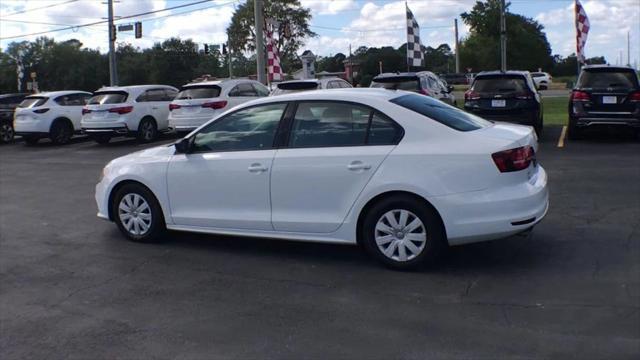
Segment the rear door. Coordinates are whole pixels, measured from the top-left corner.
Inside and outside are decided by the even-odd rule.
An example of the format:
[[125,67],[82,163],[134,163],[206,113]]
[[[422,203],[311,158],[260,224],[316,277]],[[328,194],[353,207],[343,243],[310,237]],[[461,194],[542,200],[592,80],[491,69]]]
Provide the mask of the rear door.
[[356,199],[384,159],[399,141],[402,131],[392,120],[368,107],[353,103],[333,101],[311,101],[298,103],[288,136],[288,146],[278,150],[273,165],[271,180],[272,220],[274,230],[309,233],[329,233],[337,230],[343,222]]
[[256,99],[260,96],[251,83],[247,82],[248,83],[240,83],[235,86],[230,90],[228,94],[229,102],[229,108],[233,107],[248,101]]

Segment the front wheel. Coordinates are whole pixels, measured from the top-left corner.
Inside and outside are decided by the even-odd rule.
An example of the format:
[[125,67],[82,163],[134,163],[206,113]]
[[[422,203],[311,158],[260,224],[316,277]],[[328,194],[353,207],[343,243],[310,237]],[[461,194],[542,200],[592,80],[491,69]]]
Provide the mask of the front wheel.
[[407,196],[398,196],[384,199],[372,207],[368,212],[363,223],[362,234],[362,242],[366,250],[375,258],[386,266],[397,269],[411,269],[421,265],[433,264],[446,246],[446,235],[442,224],[435,210],[411,197]]
[[148,189],[141,185],[132,183],[124,185],[118,190],[113,199],[112,207],[113,211],[112,215],[119,229],[128,239],[138,242],[156,242],[161,240],[166,228],[161,208],[155,197]]
[[8,143],[12,141],[13,141],[15,133],[12,125],[10,121],[2,121],[0,124],[0,143]]
[[58,120],[52,125],[49,136],[51,141],[55,144],[61,145],[66,144],[70,141],[73,135],[74,130],[70,123],[63,120]]

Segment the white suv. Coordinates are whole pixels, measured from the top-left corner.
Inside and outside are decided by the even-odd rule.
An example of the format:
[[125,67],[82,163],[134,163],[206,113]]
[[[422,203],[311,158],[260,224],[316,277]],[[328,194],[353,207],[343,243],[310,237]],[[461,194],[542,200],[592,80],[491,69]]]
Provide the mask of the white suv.
[[552,82],[552,76],[549,74],[545,72],[532,72],[531,75],[535,84],[538,89],[542,90],[546,90]]
[[190,132],[223,112],[245,102],[269,95],[269,90],[258,81],[246,79],[223,79],[225,80],[198,82],[184,85],[169,106],[169,127],[178,132]]
[[175,87],[164,85],[135,85],[137,86],[105,87],[97,90],[82,111],[83,115],[81,123],[82,131],[99,143],[108,143],[112,137],[120,135],[137,137],[140,142],[149,142],[156,139],[159,132],[168,131],[168,120],[169,104],[179,91]]
[[58,91],[40,93],[26,97],[16,108],[14,118],[14,127],[16,135],[21,135],[27,144],[36,144],[40,138],[49,137],[54,144],[65,144],[69,142],[74,133],[79,133],[83,107],[91,96],[90,92],[76,91]]

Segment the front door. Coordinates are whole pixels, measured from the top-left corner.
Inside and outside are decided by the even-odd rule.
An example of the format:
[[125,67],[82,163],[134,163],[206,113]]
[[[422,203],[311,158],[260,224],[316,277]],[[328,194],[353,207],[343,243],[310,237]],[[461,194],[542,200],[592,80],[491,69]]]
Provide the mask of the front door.
[[192,226],[225,229],[273,230],[271,223],[271,206],[269,188],[273,161],[276,150],[273,149],[275,134],[286,107],[283,103],[256,106],[234,112],[206,126],[193,136],[192,150],[187,154],[175,154],[171,160],[167,172],[168,189],[172,219],[176,225]]

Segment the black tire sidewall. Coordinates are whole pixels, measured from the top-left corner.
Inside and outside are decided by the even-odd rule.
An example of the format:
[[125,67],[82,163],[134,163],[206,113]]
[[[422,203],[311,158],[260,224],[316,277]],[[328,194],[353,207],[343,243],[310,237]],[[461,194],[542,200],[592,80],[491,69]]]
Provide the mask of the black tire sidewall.
[[0,143],[8,143],[14,140],[15,136],[15,132],[14,130],[11,122],[6,120],[2,120],[2,122],[0,122],[0,127],[4,127],[7,126],[8,131],[12,132],[11,133],[11,137],[10,139],[6,141],[1,137],[0,138]]
[[[421,266],[429,265],[433,265],[442,251],[446,246],[446,236],[441,222],[436,212],[430,207],[409,196],[399,196],[397,197],[390,197],[382,200],[369,209],[362,224],[362,244],[367,252],[384,265],[394,269],[405,270],[415,269]],[[394,209],[404,209],[409,211],[419,217],[425,227],[427,234],[427,242],[424,249],[418,256],[411,260],[404,262],[399,262],[385,256],[379,249],[375,241],[375,227],[379,219],[387,212]]]
[[[166,229],[165,223],[162,210],[157,200],[150,190],[140,184],[130,183],[119,188],[113,197],[113,203],[111,204],[113,211],[113,219],[121,232],[130,240],[136,242],[150,243],[161,241]],[[149,231],[143,235],[137,236],[128,232],[120,220],[118,213],[118,207],[121,200],[124,196],[131,193],[135,193],[144,198],[149,205],[151,212],[152,219]]]
[[[146,143],[151,142],[157,139],[158,135],[157,125],[156,125],[155,121],[149,118],[143,118],[140,122],[138,128],[138,141]],[[149,139],[145,139],[144,136],[144,132],[140,131],[146,123],[148,123],[152,124],[153,128],[153,136]]]
[[[56,120],[53,124],[50,131],[50,140],[55,144],[64,144],[68,143],[73,135],[73,130],[65,120]],[[66,136],[61,140],[58,139],[58,135],[60,131],[67,132]]]

